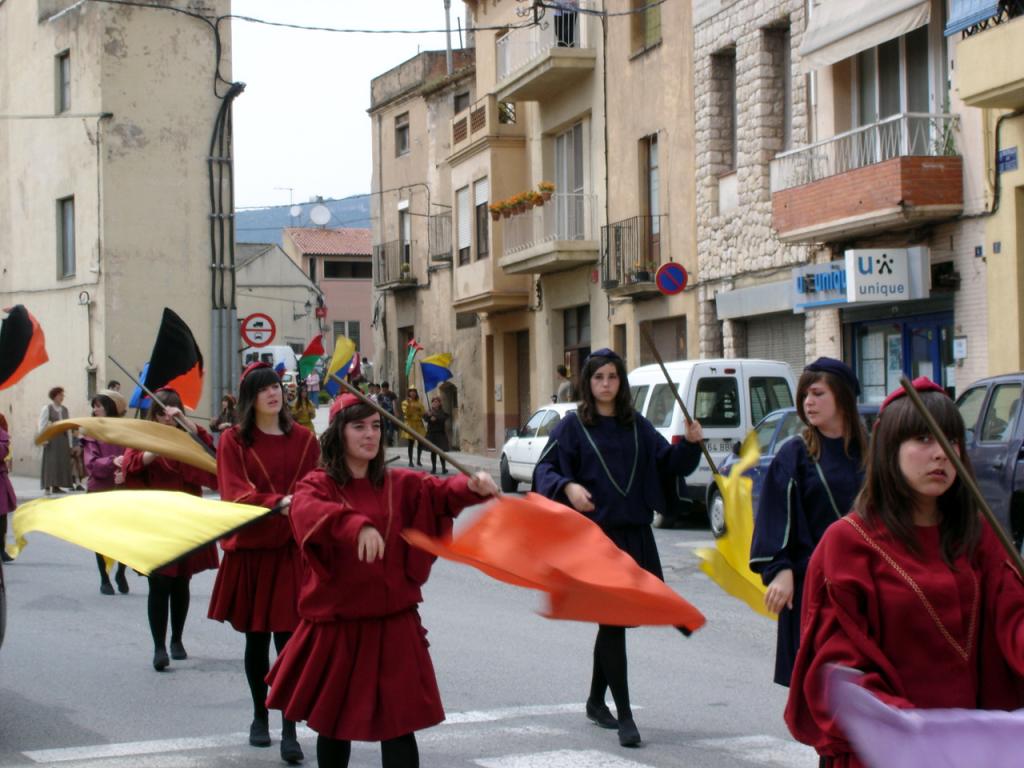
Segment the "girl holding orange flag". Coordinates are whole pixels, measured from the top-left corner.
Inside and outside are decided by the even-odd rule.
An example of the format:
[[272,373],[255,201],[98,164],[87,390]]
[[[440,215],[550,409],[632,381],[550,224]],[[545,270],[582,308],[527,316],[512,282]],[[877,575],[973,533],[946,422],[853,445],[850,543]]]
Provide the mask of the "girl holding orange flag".
[[[697,420],[687,423],[685,440],[671,446],[644,417],[633,410],[625,366],[619,355],[607,348],[595,351],[585,360],[580,376],[581,401],[576,413],[565,416],[553,431],[534,472],[534,488],[544,496],[568,505],[593,520],[618,547],[628,553],[643,568],[663,580],[659,555],[651,527],[654,511],[665,509],[661,478],[668,475],[686,476],[696,469],[701,457],[702,428]],[[601,727],[617,730],[621,746],[638,747],[641,739],[631,711],[628,687],[625,626],[600,625],[595,643],[591,689],[586,706],[586,716]],[[604,700],[609,687],[616,705],[617,717],[613,717]]]
[[332,404],[329,427],[321,438],[322,466],[300,481],[291,503],[290,522],[303,554],[302,585],[298,608],[302,620],[267,677],[272,687],[267,706],[281,709],[288,720],[304,720],[318,733],[317,756],[321,768],[343,768],[348,765],[352,741],[380,741],[384,768],[413,768],[419,765],[415,731],[440,723],[444,714],[418,608],[434,557],[407,544],[400,532],[410,528],[436,536],[452,529],[452,519],[463,509],[499,492],[487,473],[443,479],[408,470],[387,469],[380,414],[351,394],[342,394]]

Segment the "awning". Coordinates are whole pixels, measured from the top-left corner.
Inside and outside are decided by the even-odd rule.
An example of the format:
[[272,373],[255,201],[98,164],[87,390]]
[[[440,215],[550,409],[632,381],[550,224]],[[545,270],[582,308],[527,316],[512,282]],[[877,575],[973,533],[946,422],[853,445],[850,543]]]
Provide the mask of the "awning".
[[983,21],[999,16],[1001,3],[997,0],[953,0],[950,7],[950,14],[944,34],[948,37],[956,34]]
[[819,69],[896,38],[927,24],[930,18],[930,0],[890,0],[884,3],[873,0],[824,0],[818,5],[813,7],[811,19],[799,51],[806,70]]

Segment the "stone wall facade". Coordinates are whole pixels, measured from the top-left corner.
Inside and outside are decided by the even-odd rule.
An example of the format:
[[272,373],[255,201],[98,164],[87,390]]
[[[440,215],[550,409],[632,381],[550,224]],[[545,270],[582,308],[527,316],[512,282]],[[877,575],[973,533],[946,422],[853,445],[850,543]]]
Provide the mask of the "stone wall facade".
[[[696,138],[697,238],[701,309],[700,357],[742,352],[746,342],[726,323],[721,328],[715,312],[714,300],[716,292],[766,280],[779,280],[779,271],[810,260],[808,246],[780,244],[773,229],[769,161],[786,147],[787,131],[790,144],[804,143],[808,135],[805,78],[798,76],[798,49],[804,27],[804,3],[799,0],[736,0],[730,3],[708,3],[697,0],[694,13]],[[719,190],[735,182],[738,205],[723,213],[724,195],[720,201]],[[788,61],[791,87],[786,99],[783,76]],[[787,104],[791,108],[788,121],[785,114]]]

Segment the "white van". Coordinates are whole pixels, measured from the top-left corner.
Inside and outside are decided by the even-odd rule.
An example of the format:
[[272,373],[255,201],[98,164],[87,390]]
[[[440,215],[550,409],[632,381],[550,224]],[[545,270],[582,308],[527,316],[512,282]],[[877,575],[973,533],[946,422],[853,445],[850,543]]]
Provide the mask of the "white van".
[[[766,414],[777,409],[794,405],[795,377],[787,362],[754,359],[708,359],[667,362],[665,366],[691,415],[701,423],[708,451],[717,466]],[[678,442],[686,430],[684,417],[659,365],[651,364],[637,368],[628,374],[634,407],[668,440]],[[685,479],[687,486],[686,497],[679,493],[680,483],[675,484],[675,493],[666,492],[669,509],[661,511],[660,524],[664,525],[691,511],[694,502],[706,509],[709,491],[713,485],[712,474],[706,460],[702,458],[698,468]]]

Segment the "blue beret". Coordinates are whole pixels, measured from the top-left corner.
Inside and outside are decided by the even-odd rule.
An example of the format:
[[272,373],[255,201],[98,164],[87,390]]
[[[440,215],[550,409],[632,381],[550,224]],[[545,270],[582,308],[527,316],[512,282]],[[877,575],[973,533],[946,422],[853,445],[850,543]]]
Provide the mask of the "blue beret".
[[593,357],[602,357],[611,360],[621,360],[621,357],[614,351],[608,348],[601,348],[590,353],[584,361],[584,364]]
[[830,373],[842,381],[854,392],[855,396],[861,395],[861,387],[854,371],[845,363],[837,359],[826,357],[821,357],[804,367],[804,372],[811,372]]

